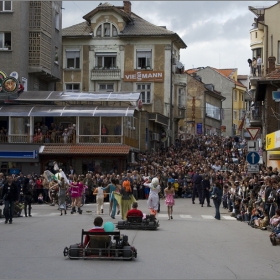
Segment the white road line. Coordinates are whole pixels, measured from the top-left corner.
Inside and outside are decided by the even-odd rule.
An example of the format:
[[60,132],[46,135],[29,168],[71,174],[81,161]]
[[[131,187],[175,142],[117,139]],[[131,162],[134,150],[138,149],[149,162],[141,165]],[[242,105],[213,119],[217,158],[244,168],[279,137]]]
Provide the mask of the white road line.
[[180,215],[181,218],[185,219],[192,218],[192,216],[190,215]]
[[202,215],[200,216],[204,219],[215,219],[213,216],[209,215]]
[[224,219],[229,220],[236,220],[236,218],[229,216],[222,216]]
[[158,217],[161,218],[167,218],[168,216],[168,214],[158,214]]

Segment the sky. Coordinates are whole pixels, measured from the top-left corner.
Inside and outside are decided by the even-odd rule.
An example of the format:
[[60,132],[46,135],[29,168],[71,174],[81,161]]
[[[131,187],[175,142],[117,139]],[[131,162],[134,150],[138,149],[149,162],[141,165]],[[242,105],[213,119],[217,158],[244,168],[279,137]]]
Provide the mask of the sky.
[[[160,26],[166,26],[166,28],[178,34],[188,47],[180,51],[181,56],[180,61],[184,65],[186,70],[198,67],[204,67],[209,66],[220,69],[233,68],[238,68],[238,75],[249,75],[249,67],[247,61],[252,55],[250,47],[250,31],[255,15],[248,8],[249,6],[258,7],[270,7],[278,1],[131,1],[132,7],[132,12],[151,23]],[[82,17],[102,3],[108,2],[115,6],[123,6],[123,1],[63,1],[63,7],[62,24],[63,28],[79,23],[84,21]]]

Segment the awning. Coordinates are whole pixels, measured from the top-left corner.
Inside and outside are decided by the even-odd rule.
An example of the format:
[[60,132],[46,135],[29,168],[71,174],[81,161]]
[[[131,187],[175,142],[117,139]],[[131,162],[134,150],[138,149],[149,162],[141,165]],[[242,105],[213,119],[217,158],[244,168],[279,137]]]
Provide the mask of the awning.
[[148,115],[149,120],[153,121],[162,125],[167,126],[169,125],[169,118],[165,116],[158,113],[149,113],[149,117]]
[[30,105],[5,105],[0,108],[0,116],[23,117],[35,116],[44,117],[59,117],[66,116],[71,117],[75,116],[94,117],[106,116],[107,117],[131,117],[134,115],[135,107],[107,107],[85,106],[57,106],[53,105],[45,106],[38,105],[34,106]]
[[98,102],[105,101],[110,101],[112,102],[117,101],[130,102],[134,102],[138,101],[140,97],[140,93],[136,92],[78,92],[55,91],[27,91],[20,94],[20,96],[15,100],[20,101],[94,101]]
[[120,145],[101,144],[99,145],[51,145],[41,146],[40,151],[39,149],[39,154],[44,155],[52,154],[57,155],[74,155],[72,154],[79,155],[128,155],[130,150],[130,146],[119,144]]

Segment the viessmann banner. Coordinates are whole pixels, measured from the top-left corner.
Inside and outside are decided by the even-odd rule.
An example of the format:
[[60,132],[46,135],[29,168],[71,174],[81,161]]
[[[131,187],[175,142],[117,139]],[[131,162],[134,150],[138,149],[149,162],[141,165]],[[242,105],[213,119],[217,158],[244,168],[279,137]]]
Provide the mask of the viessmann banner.
[[124,74],[124,82],[164,82],[164,71],[125,71]]

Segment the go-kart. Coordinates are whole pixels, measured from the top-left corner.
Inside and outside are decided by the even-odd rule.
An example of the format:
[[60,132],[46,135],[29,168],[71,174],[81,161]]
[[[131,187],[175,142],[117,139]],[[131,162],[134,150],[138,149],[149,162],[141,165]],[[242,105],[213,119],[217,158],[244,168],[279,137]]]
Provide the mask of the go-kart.
[[[120,234],[120,231],[108,232],[90,232],[82,230],[81,239],[81,243],[79,244],[70,245],[70,247],[65,247],[63,252],[64,256],[70,259],[100,259],[131,260],[137,257],[137,250],[132,246],[128,243],[128,236]],[[86,246],[83,245],[83,240],[85,235],[88,235],[90,240]]]
[[117,225],[115,226],[119,229],[129,229],[156,230],[159,226],[159,222],[155,217],[154,215],[146,215],[146,217],[142,219],[142,217],[133,216],[129,216],[126,221],[119,221]]

